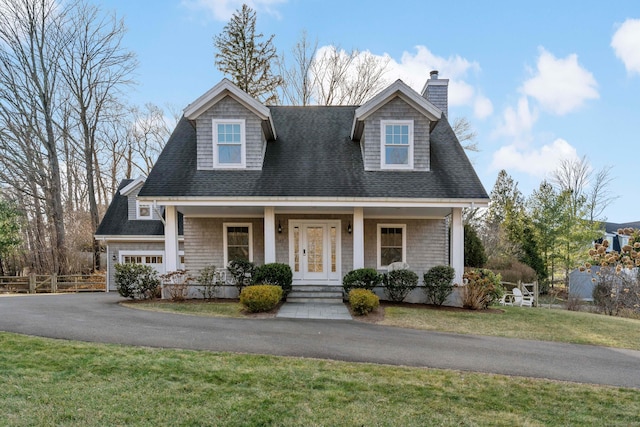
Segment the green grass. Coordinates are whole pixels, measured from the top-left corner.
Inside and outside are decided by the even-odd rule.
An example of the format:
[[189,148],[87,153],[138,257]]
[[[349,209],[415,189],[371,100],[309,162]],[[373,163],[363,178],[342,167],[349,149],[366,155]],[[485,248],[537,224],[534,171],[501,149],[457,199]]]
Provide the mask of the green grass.
[[487,425],[496,426],[529,425],[534,426],[639,425],[640,390],[597,386],[453,371],[437,370],[278,357],[142,348],[63,341],[0,333],[0,403],[3,426],[57,425],[62,426],[140,425],[147,426],[202,426],[211,425],[240,426],[418,426],[431,425],[456,426]]
[[597,314],[564,310],[539,308],[504,307],[504,313],[477,312],[471,311],[452,311],[406,307],[385,307],[385,318],[380,324],[419,329],[467,334],[473,334],[493,336],[597,345],[640,350],[640,320],[608,316]]
[[247,317],[242,312],[242,307],[240,303],[236,302],[226,302],[217,301],[213,302],[198,300],[190,300],[187,302],[154,301],[129,301],[120,303],[127,307],[152,311],[169,312],[184,314],[217,317]]

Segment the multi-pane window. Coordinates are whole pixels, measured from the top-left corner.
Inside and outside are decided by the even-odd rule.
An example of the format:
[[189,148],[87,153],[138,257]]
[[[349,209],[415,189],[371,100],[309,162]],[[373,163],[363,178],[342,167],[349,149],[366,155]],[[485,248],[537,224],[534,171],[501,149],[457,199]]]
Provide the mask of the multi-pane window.
[[214,166],[221,167],[243,167],[245,163],[245,153],[244,120],[214,120],[213,126],[214,134]]
[[251,224],[224,224],[225,264],[233,260],[243,260],[252,261],[252,241]]
[[378,267],[383,268],[394,262],[405,262],[406,256],[406,225],[384,225],[382,224],[378,226]]
[[382,120],[381,123],[381,167],[389,169],[404,169],[413,167],[413,121]]

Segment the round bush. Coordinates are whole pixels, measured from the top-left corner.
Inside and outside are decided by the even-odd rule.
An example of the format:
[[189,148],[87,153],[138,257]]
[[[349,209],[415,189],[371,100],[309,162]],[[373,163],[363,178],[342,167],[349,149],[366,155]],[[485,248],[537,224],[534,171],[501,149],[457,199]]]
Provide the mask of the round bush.
[[240,302],[248,311],[253,313],[269,311],[276,307],[282,298],[283,292],[280,286],[265,284],[261,284],[259,285],[254,285],[243,288],[240,294]]
[[160,283],[156,272],[151,266],[147,265],[130,263],[126,264],[119,263],[115,265],[115,281],[117,289],[122,297],[134,299],[150,299],[155,297]]
[[349,303],[355,314],[360,315],[365,315],[369,313],[375,309],[379,306],[379,300],[378,296],[374,294],[371,290],[357,288],[353,289],[349,292]]
[[352,270],[343,277],[343,288],[346,294],[348,295],[352,289],[366,289],[371,290],[382,283],[382,277],[375,269],[369,268],[362,268],[360,269]]
[[419,281],[417,274],[410,270],[404,269],[400,269],[391,271],[383,276],[384,286],[384,292],[388,299],[395,302],[402,302],[410,292],[417,287],[418,279]]
[[255,283],[276,285],[281,287],[283,291],[283,297],[286,297],[292,288],[292,270],[288,264],[278,263],[270,263],[257,267],[253,275],[253,282]]
[[453,291],[453,285],[452,283],[455,275],[455,271],[453,267],[446,265],[441,265],[430,268],[423,276],[424,284],[424,291],[427,298],[427,302],[437,305],[442,305],[447,298]]

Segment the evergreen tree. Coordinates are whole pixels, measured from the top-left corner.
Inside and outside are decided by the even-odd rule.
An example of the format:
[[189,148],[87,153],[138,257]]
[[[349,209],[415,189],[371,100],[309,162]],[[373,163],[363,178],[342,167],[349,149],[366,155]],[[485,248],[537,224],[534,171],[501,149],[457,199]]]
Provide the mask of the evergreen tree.
[[464,224],[464,266],[469,267],[482,268],[487,261],[487,257],[485,253],[484,247],[474,227],[468,224]]
[[5,272],[3,259],[7,255],[16,247],[20,244],[20,231],[19,222],[20,214],[13,204],[0,198],[0,275],[5,275]]
[[276,49],[272,43],[274,34],[264,41],[260,41],[264,37],[262,33],[256,34],[256,12],[244,3],[242,9],[235,12],[229,22],[220,34],[214,37],[214,45],[217,51],[215,55],[215,65],[221,72],[230,77],[233,83],[253,97],[265,103],[275,103],[277,99],[276,90],[281,83],[281,76],[273,74],[271,66],[273,61],[277,59]]

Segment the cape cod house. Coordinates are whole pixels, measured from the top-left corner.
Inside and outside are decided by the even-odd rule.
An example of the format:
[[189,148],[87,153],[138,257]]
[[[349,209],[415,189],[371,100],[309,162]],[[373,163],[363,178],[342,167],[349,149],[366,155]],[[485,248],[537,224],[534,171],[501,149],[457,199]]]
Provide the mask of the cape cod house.
[[242,257],[259,264],[277,262],[291,265],[295,286],[340,286],[342,277],[351,270],[367,266],[383,271],[393,262],[405,262],[419,277],[434,265],[451,264],[456,270],[456,282],[461,283],[463,268],[462,208],[488,206],[487,194],[447,120],[448,82],[433,71],[420,95],[399,79],[361,106],[265,106],[225,79],[188,106],[147,179],[126,183],[110,207],[96,236],[109,244],[108,259],[126,263],[132,248],[115,242],[122,237],[118,227],[105,231],[104,224],[119,221],[110,215],[114,204],[128,204],[126,228],[145,221],[155,221],[153,250],[162,254],[162,271],[172,271],[183,267],[195,274],[206,265],[224,267],[231,258]]

